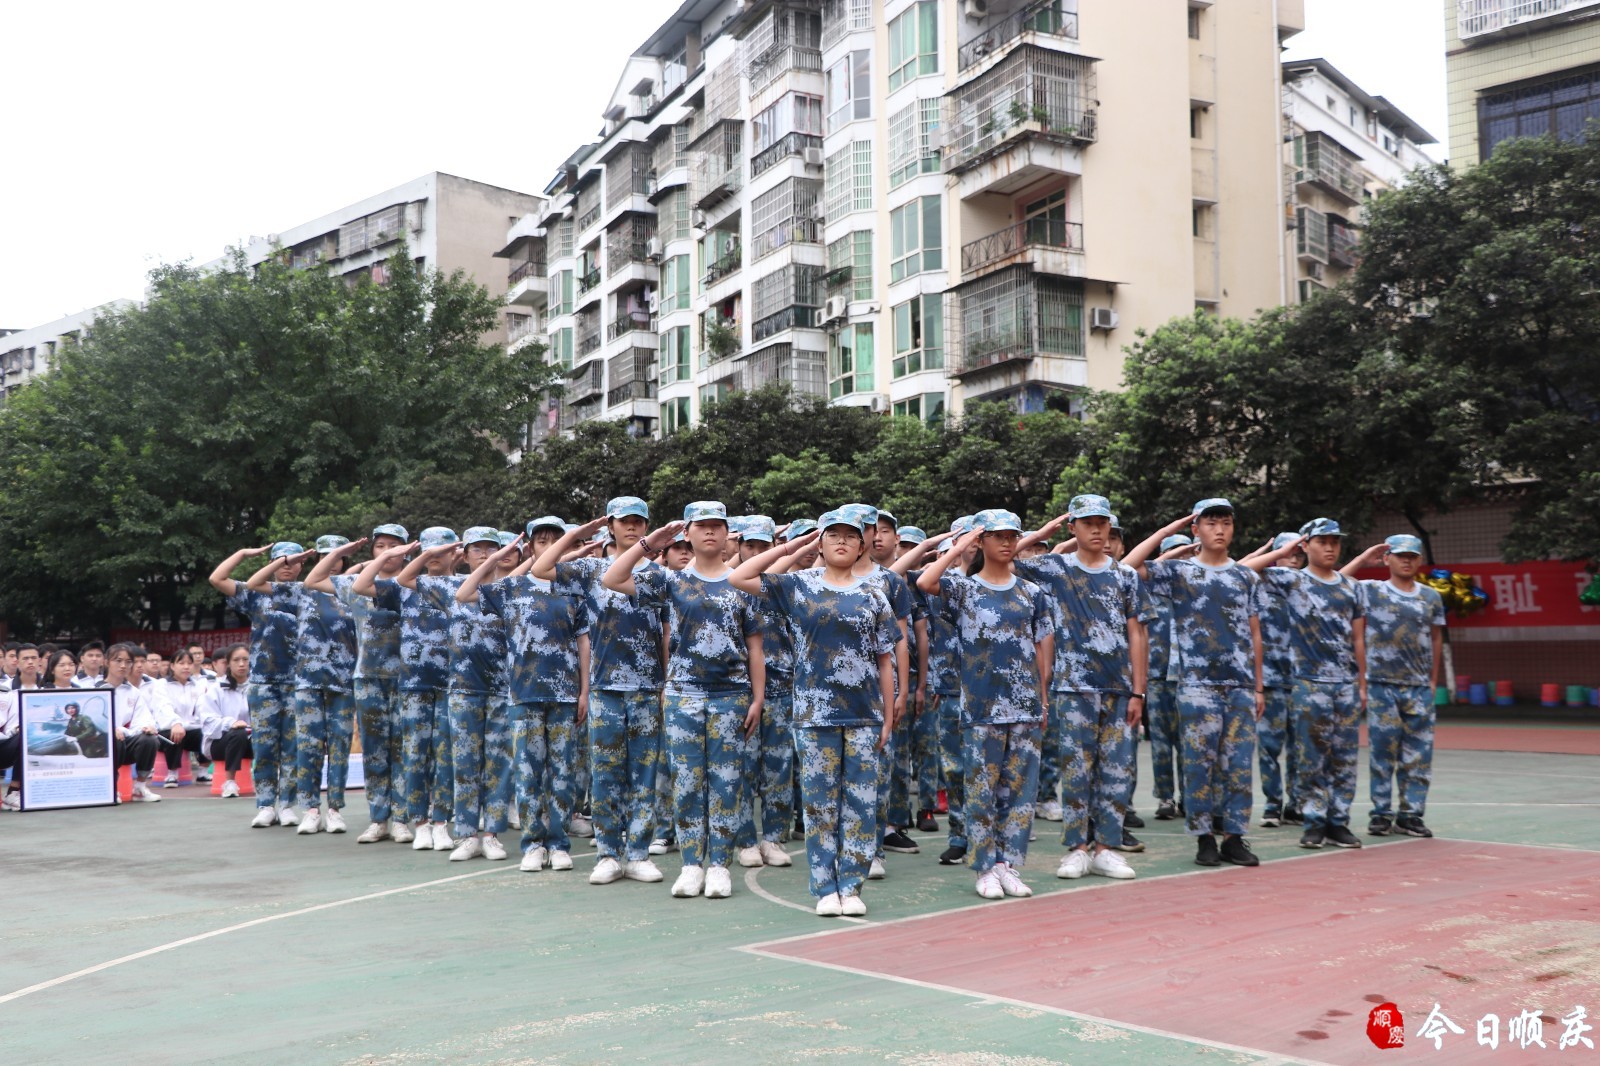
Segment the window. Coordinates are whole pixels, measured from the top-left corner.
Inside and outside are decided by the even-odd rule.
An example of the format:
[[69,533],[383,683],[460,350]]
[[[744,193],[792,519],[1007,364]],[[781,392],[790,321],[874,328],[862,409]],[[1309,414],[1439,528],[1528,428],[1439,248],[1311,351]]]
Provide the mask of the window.
[[1190,7],[1187,12],[1188,20],[1188,26],[1187,31],[1189,39],[1199,40],[1201,36],[1201,9]]
[[660,235],[663,244],[673,241],[690,239],[692,235],[688,191],[680,188],[666,193],[661,199],[658,212]]
[[1552,134],[1563,140],[1580,140],[1589,120],[1600,118],[1600,67],[1577,72],[1565,72],[1561,76],[1483,96],[1478,102],[1480,157],[1486,160],[1496,145],[1507,139]]
[[690,330],[688,326],[679,326],[660,332],[660,367],[659,380],[663,386],[676,382],[690,380],[691,371]]
[[830,134],[852,121],[870,118],[871,112],[870,51],[859,50],[850,53],[828,69],[825,87],[828,112],[826,128]]
[[889,23],[889,67],[888,88],[891,93],[915,78],[938,72],[938,11],[936,2],[926,0],[917,4]]
[[913,275],[942,269],[942,196],[924,196],[891,211],[891,284]]
[[848,286],[846,294],[850,299],[871,299],[873,295],[872,276],[872,231],[855,231],[828,244],[828,270],[833,276],[828,283],[831,290],[843,286]]
[[893,308],[894,339],[893,378],[897,380],[905,376],[925,370],[944,369],[943,336],[943,297],[939,294],[924,294]]
[[565,368],[570,369],[573,363],[573,328],[567,327],[555,331],[551,336],[549,355],[550,364],[558,364]]
[[826,159],[823,192],[824,213],[827,218],[837,218],[852,211],[872,211],[876,206],[872,197],[872,145],[870,141],[856,141],[840,149]]
[[817,243],[820,239],[821,224],[814,218],[822,189],[822,183],[813,179],[790,178],[779,185],[755,198],[750,208],[752,262],[791,243]]
[[1192,139],[1200,139],[1203,135],[1202,115],[1204,108],[1192,107],[1189,113],[1189,121],[1190,135]]
[[563,270],[552,275],[549,280],[549,312],[552,317],[571,314],[573,307],[573,270]]
[[690,255],[672,256],[663,263],[661,271],[661,290],[660,313],[690,309],[691,298],[690,277]]
[[691,401],[689,397],[678,397],[678,398],[662,400],[660,404],[662,430],[664,435],[670,435],[688,426],[690,422]]
[[557,239],[556,258],[569,257],[573,254],[576,228],[574,220],[569,217],[561,221],[557,227]]
[[852,142],[852,211],[868,211],[875,210],[877,206],[872,195],[872,170],[873,158],[872,143],[868,141]]
[[714,404],[738,391],[737,381],[723,380],[710,383],[701,387],[699,391],[700,404],[703,411],[709,405]]
[[856,393],[873,391],[874,384],[873,363],[873,326],[869,323],[857,323],[828,336],[829,398],[833,399]]
[[823,132],[821,96],[789,92],[752,119],[753,136],[751,166],[751,176],[761,173],[788,155],[796,154],[807,145],[820,145]]
[[927,393],[896,402],[893,406],[893,414],[898,417],[909,417],[921,419],[930,427],[938,427],[944,420],[945,396],[941,393]]
[[924,98],[891,116],[889,127],[889,186],[893,189],[918,174],[939,172],[941,165],[939,150],[932,145],[932,135],[939,127],[941,102],[939,98]]
[[816,265],[790,263],[769,274],[756,279],[752,287],[752,339],[759,342],[787,329],[814,327],[815,309],[821,305],[822,290],[821,277],[824,268]]
[[1349,120],[1349,124],[1351,128],[1359,128],[1359,114],[1357,109],[1353,105],[1348,108]]
[[1195,205],[1192,209],[1192,231],[1195,238],[1207,240],[1212,239],[1211,224],[1211,210],[1210,205]]

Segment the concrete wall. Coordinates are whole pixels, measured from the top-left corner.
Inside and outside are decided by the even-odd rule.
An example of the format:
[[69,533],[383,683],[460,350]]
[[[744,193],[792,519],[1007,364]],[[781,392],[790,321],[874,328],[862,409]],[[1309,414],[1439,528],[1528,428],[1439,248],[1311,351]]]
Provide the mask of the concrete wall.
[[[507,288],[507,261],[492,254],[503,245],[507,228],[522,217],[538,210],[543,201],[541,197],[441,173],[437,177],[434,237],[435,265],[447,275],[457,269],[463,270],[496,297],[503,296]],[[495,342],[505,341],[505,325],[503,317],[487,338]]]

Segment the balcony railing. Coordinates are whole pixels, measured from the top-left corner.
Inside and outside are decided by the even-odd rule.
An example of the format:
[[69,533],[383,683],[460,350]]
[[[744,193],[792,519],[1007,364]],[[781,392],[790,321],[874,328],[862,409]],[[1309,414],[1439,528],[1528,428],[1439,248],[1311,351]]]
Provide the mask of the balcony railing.
[[1520,24],[1599,5],[1600,0],[1457,0],[1457,37],[1463,40],[1509,28]]
[[965,71],[1004,49],[1009,44],[1026,33],[1072,40],[1078,38],[1077,0],[1039,0],[1018,11],[985,27],[982,33],[958,48],[958,69]]
[[781,138],[772,145],[753,156],[750,161],[751,177],[756,176],[790,156],[802,155],[805,149],[813,147],[820,149],[823,145],[823,138],[818,135],[793,132]]
[[601,278],[601,270],[597,265],[579,277],[578,284],[578,294],[583,295],[599,285]]
[[585,356],[597,350],[601,343],[601,331],[597,325],[593,330],[585,332],[578,337],[575,351],[577,357]]
[[656,381],[641,379],[624,383],[608,391],[606,399],[607,406],[614,406],[635,400],[657,399],[658,391]]
[[1037,136],[1087,145],[1097,139],[1095,60],[1027,45],[1015,50],[994,67],[946,96],[943,121],[946,131],[945,170],[958,171],[973,165],[1016,137]]
[[615,319],[607,328],[607,341],[613,341],[625,334],[636,331],[654,332],[657,327],[657,319],[653,316],[642,312],[626,314]]
[[794,45],[774,47],[750,62],[747,71],[751,94],[758,92],[778,78],[791,71],[807,71],[820,73],[822,69],[822,54],[819,49]]
[[567,386],[565,398],[569,404],[580,404],[599,396],[603,390],[604,378],[604,363],[598,359],[588,364],[575,368],[571,373],[572,378]]
[[702,282],[703,286],[708,286],[739,270],[742,263],[742,249],[740,245],[735,244],[719,258],[706,267]]
[[542,333],[538,316],[532,315],[515,319],[508,327],[507,341],[508,345],[515,345],[532,336],[538,335]]
[[526,261],[513,268],[508,275],[508,288],[515,286],[525,279],[545,277],[547,264],[543,261]]
[[1347,267],[1354,267],[1359,265],[1358,243],[1360,234],[1355,228],[1337,223],[1329,222],[1329,259],[1332,264]]
[[768,229],[752,236],[753,259],[759,259],[787,245],[799,243],[820,243],[822,236],[822,222],[811,218],[787,218],[779,221]]
[[1083,252],[1082,223],[1056,219],[1037,218],[1025,220],[965,244],[961,251],[961,265],[963,273],[970,273],[1013,257],[1031,247],[1053,248],[1073,252]]
[[577,231],[581,232],[586,230],[596,222],[598,221],[601,213],[602,205],[597,203],[583,214],[577,221]]
[[1364,196],[1364,184],[1354,162],[1341,151],[1332,141],[1321,134],[1312,133],[1296,140],[1296,169],[1295,180],[1299,183],[1318,184],[1328,191],[1345,198],[1354,203],[1360,203]]
[[760,342],[778,333],[793,329],[809,329],[816,328],[817,307],[812,306],[793,305],[776,313],[754,321],[752,325],[752,337],[754,342]]

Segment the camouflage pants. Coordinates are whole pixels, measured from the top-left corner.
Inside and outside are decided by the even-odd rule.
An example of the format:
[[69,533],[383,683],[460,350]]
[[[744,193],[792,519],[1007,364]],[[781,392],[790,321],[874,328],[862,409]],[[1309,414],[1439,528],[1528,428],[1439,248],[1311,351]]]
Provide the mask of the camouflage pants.
[[876,747],[880,731],[875,725],[839,728],[796,728],[794,734],[799,751],[798,766],[805,815],[807,860],[812,895],[820,898],[837,893],[858,894],[875,854],[878,765],[881,756]]
[[950,847],[966,848],[968,843],[963,820],[965,766],[961,717],[961,698],[959,694],[937,696],[936,716],[939,744],[940,778],[946,791],[949,820],[947,842]]
[[1042,804],[1049,802],[1066,802],[1062,792],[1062,778],[1063,764],[1067,751],[1064,734],[1065,724],[1061,715],[1057,710],[1059,694],[1051,693],[1051,708],[1041,740],[1041,754],[1037,803]]
[[1400,793],[1399,814],[1419,816],[1424,813],[1431,776],[1435,714],[1431,688],[1427,686],[1403,686],[1372,682],[1369,686],[1368,719],[1370,754],[1370,794],[1373,816],[1395,817],[1392,782],[1397,783]]
[[251,714],[252,776],[258,808],[272,807],[278,802],[293,804],[295,800],[294,786],[295,764],[294,691],[291,685],[280,683],[251,683],[246,691]]
[[892,780],[888,815],[890,825],[907,826],[914,824],[912,799],[914,790],[916,811],[931,811],[935,809],[941,783],[938,720],[934,696],[930,695],[922,711],[900,727],[901,741],[897,746],[897,757]]
[[524,854],[539,846],[553,851],[570,851],[568,824],[575,798],[576,782],[576,736],[581,730],[576,724],[576,703],[542,702],[516,705],[512,710],[518,755],[516,778],[516,799],[521,827],[521,850]]
[[354,680],[354,696],[361,738],[365,796],[371,822],[388,822],[402,806],[402,742],[399,717],[400,703],[397,680],[393,678],[368,678]]
[[514,786],[510,704],[499,694],[452,692],[448,694],[453,775],[453,833],[458,839],[484,832],[496,835],[506,830]]
[[[1285,781],[1289,781],[1291,798],[1297,770],[1297,747],[1292,741],[1288,728],[1290,693],[1286,687],[1270,687],[1265,690],[1265,712],[1257,724],[1258,768],[1267,813],[1278,815],[1284,810]],[[1279,764],[1280,755],[1284,760],[1282,770]]]
[[760,840],[779,843],[793,820],[793,794],[795,767],[795,739],[792,726],[792,695],[787,691],[781,696],[769,695],[764,701],[759,731],[747,744],[745,750],[743,803],[736,843],[740,848],[757,844],[756,805],[760,805]]
[[1061,770],[1063,821],[1063,843],[1069,848],[1085,846],[1092,837],[1105,846],[1114,846],[1122,840],[1122,823],[1132,792],[1133,734],[1126,717],[1127,697],[1097,692],[1053,692],[1051,718],[1061,721],[1063,756]]
[[[659,760],[658,758],[653,813],[653,834],[655,838],[671,841],[676,840],[673,819],[673,771],[670,751],[663,728]],[[650,697],[657,701],[658,707],[664,707],[663,697],[657,692],[652,692]],[[664,710],[662,714],[664,726]]]
[[1039,721],[1006,724],[965,726],[965,772],[963,818],[971,843],[968,866],[981,875],[1001,861],[1018,868],[1025,864],[1031,830],[1040,759],[1041,725]]
[[401,779],[396,813],[399,820],[411,824],[447,821],[453,801],[448,759],[444,762],[442,772],[436,757],[436,735],[442,732],[448,739],[448,720],[444,692],[436,690],[402,692],[400,697]]
[[748,694],[704,696],[671,695],[666,696],[665,735],[674,771],[674,806],[676,833],[685,866],[730,865],[742,802],[745,741],[742,724],[749,707]]
[[591,694],[588,727],[592,763],[593,821],[598,854],[633,862],[646,859],[653,829],[655,793],[661,743],[661,704],[655,692],[598,692]]
[[1304,758],[1300,768],[1305,791],[1304,818],[1305,826],[1347,826],[1356,788],[1358,758],[1360,709],[1356,683],[1312,681],[1297,678],[1292,699],[1300,711]]
[[1155,781],[1155,798],[1160,801],[1181,799],[1179,786],[1183,778],[1181,733],[1179,719],[1176,683],[1163,680],[1150,680],[1147,685],[1147,703],[1145,713],[1148,718],[1152,761]]
[[354,701],[350,692],[313,688],[297,688],[295,694],[295,734],[296,800],[310,809],[320,806],[324,761],[327,768],[327,804],[330,809],[341,810],[345,805],[345,791],[354,725]]
[[1187,830],[1191,836],[1211,835],[1213,813],[1221,817],[1224,834],[1244,835],[1248,828],[1253,797],[1252,778],[1255,739],[1254,692],[1242,687],[1183,685],[1178,688],[1177,701],[1183,741],[1182,759]]
[[891,778],[899,749],[903,746],[905,740],[904,723],[895,726],[891,733],[887,746],[879,753],[877,781],[876,822],[876,856],[881,857],[883,853],[883,840],[890,826],[889,813],[892,784]]

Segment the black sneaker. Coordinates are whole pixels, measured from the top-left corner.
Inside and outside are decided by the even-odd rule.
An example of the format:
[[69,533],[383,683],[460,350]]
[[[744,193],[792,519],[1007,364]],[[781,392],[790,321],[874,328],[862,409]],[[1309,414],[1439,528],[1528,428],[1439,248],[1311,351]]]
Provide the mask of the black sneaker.
[[893,829],[884,836],[883,850],[899,853],[910,854],[916,854],[920,852],[919,846],[900,829]]
[[1280,812],[1269,807],[1264,813],[1259,822],[1260,827],[1279,827],[1282,823],[1282,816]]
[[953,834],[958,835],[962,835],[962,821],[959,815],[952,813],[948,815],[948,825],[949,831]]
[[1239,866],[1254,867],[1259,865],[1259,859],[1253,853],[1247,841],[1242,836],[1227,837],[1221,845],[1220,856],[1223,861]]
[[1146,845],[1125,828],[1123,829],[1121,843],[1115,846],[1115,850],[1132,853],[1143,852]]
[[804,818],[803,812],[797,812],[795,819],[793,832],[796,837],[804,838],[805,834]]
[[1287,825],[1304,825],[1304,820],[1303,815],[1300,809],[1291,806],[1284,809],[1282,817],[1283,823]]
[[1433,833],[1424,823],[1420,816],[1404,816],[1397,820],[1396,826],[1399,832],[1409,836],[1421,838],[1433,838]]
[[1216,839],[1212,834],[1205,834],[1198,837],[1198,846],[1195,861],[1197,865],[1208,867],[1216,867],[1221,865],[1221,859]]
[[1313,826],[1305,829],[1298,844],[1302,848],[1315,850],[1324,847],[1326,837],[1325,830],[1319,826]]
[[1178,816],[1177,804],[1171,799],[1160,800],[1154,816],[1157,820],[1172,820]]
[[1219,835],[1224,832],[1222,815],[1214,814],[1210,818],[1211,833]]
[[1126,812],[1123,823],[1126,828],[1137,829],[1146,827],[1145,821],[1137,815],[1132,809]]
[[1363,846],[1361,840],[1353,834],[1347,825],[1328,826],[1325,832],[1325,838],[1327,842],[1341,848],[1358,849]]
[[963,863],[966,855],[966,849],[962,847],[950,846],[939,857],[939,864],[948,866],[959,865]]
[[1393,831],[1394,825],[1390,818],[1375,815],[1370,818],[1367,831],[1370,836],[1380,837],[1389,835]]
[[929,810],[923,810],[918,813],[917,822],[917,827],[920,832],[937,833],[939,828],[933,812]]

